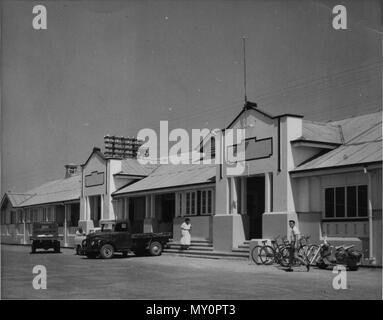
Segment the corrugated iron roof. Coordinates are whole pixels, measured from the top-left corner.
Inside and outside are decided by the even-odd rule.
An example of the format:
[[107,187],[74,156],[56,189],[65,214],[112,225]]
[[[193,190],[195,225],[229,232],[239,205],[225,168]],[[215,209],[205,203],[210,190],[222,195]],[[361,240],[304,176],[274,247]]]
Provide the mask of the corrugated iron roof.
[[122,160],[122,170],[117,174],[122,174],[138,176],[147,176],[154,170],[158,167],[158,164],[151,164],[143,165],[139,163],[136,159],[126,159]]
[[302,127],[302,136],[299,140],[304,140],[320,142],[329,143],[342,144],[342,138],[341,127],[338,125],[334,125],[331,123],[323,123],[305,120],[303,120]]
[[23,193],[24,194],[18,193],[13,193],[9,192],[5,194],[5,195],[11,203],[13,208],[19,207],[23,204],[22,203],[34,195],[31,194],[29,194]]
[[345,143],[355,143],[357,138],[358,142],[366,141],[370,141],[371,139],[375,139],[370,131],[374,131],[378,126],[380,129],[380,134],[377,136],[378,131],[375,131],[375,137],[381,139],[382,139],[381,131],[382,125],[382,112],[378,112],[376,113],[368,114],[360,116],[349,118],[342,120],[331,122],[331,124],[336,125],[340,125],[342,129],[342,133],[344,138]]
[[168,164],[161,165],[147,177],[137,182],[123,188],[113,193],[115,195],[130,193],[174,187],[186,185],[199,184],[213,182],[215,177],[216,169],[216,165],[210,165],[190,164],[191,165],[182,164],[176,165]]
[[42,185],[38,187],[28,191],[28,194],[34,195],[28,199],[24,202],[22,204],[23,207],[28,206],[38,205],[57,202],[61,202],[79,199],[81,191],[81,176],[77,175],[69,178],[52,181]]
[[356,165],[365,163],[378,162],[382,162],[382,112],[374,113],[373,114],[365,115],[334,122],[332,124],[341,126],[344,139],[344,144],[331,151],[297,167],[293,172],[330,168],[340,166],[345,166]]

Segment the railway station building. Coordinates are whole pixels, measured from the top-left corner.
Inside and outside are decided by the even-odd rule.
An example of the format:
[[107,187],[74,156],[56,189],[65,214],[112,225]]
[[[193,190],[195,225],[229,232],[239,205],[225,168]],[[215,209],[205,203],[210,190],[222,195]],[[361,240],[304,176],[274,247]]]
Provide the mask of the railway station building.
[[[81,166],[67,165],[65,178],[48,183],[24,193],[7,192],[1,200],[1,237],[3,243],[28,243],[32,222],[43,219],[58,221],[63,238],[63,246],[72,246],[75,227],[82,226],[86,231],[103,223],[123,219],[129,219],[133,232],[172,232],[174,243],[180,239],[180,225],[187,216],[192,220],[192,239],[210,242],[217,251],[231,251],[247,241],[265,239],[289,235],[288,220],[295,220],[302,234],[311,235],[311,242],[319,242],[326,235],[329,242],[357,243],[372,263],[382,265],[382,112],[367,114],[338,121],[324,122],[315,122],[304,119],[302,115],[290,114],[272,115],[260,109],[255,103],[247,102],[226,129],[243,128],[246,132],[244,170],[240,175],[228,175],[227,163],[217,164],[152,164],[143,165],[135,158],[118,158],[109,156],[96,147]],[[212,134],[203,141],[204,157],[215,159],[216,139]]]

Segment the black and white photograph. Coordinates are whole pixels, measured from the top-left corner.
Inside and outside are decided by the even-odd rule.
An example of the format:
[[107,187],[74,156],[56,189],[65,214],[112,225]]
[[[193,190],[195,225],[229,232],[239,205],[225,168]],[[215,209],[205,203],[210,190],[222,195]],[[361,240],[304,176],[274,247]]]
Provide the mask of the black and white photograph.
[[383,1],[377,0],[0,0],[0,154],[1,300],[122,300],[141,317],[176,319],[205,317],[234,318],[242,314],[240,301],[282,300],[382,300],[382,143]]

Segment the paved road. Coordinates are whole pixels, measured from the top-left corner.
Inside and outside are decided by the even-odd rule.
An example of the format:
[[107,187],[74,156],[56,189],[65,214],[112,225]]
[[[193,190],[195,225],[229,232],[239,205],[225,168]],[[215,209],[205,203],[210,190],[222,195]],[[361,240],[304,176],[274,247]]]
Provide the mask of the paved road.
[[[181,257],[166,255],[159,257],[137,257],[131,256],[127,258],[117,257],[110,260],[92,260],[74,255],[72,250],[63,249],[61,254],[49,253],[29,254],[29,247],[2,245],[1,295],[3,299],[21,298],[26,299],[67,299],[90,298],[121,299],[381,299],[382,269],[364,269],[348,273],[348,290],[336,290],[332,289],[333,272],[324,270],[312,269],[308,274],[303,268],[290,273],[276,267],[256,266],[246,261],[217,260]],[[47,290],[32,289],[32,268],[36,265],[44,265],[47,270]]]

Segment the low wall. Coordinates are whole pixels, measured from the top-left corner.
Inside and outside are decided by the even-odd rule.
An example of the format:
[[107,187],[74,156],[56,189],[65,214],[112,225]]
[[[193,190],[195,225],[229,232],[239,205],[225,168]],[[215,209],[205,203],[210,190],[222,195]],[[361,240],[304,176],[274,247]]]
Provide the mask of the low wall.
[[[205,240],[212,241],[212,216],[187,216],[190,220],[192,226],[191,235],[192,240]],[[173,221],[173,240],[177,242],[180,241],[181,235],[181,225],[184,221],[186,217],[176,217]]]
[[[212,241],[212,236],[211,232],[212,226],[212,216],[189,216],[190,222],[192,226],[191,233],[190,231],[192,240],[205,240]],[[181,240],[181,224],[185,221],[186,217],[176,217],[173,221],[173,240],[177,242]]]

